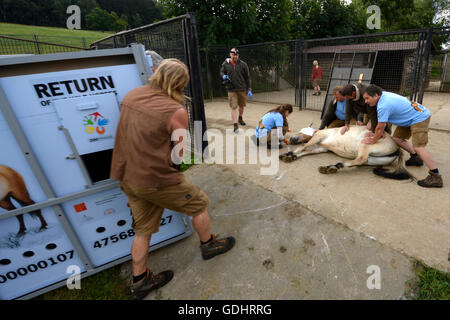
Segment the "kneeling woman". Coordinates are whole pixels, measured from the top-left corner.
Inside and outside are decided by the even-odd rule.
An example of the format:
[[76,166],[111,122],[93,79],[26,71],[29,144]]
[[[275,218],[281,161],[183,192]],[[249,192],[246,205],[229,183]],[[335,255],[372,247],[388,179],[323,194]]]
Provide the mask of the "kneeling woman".
[[263,144],[267,144],[267,148],[281,148],[282,144],[279,142],[284,140],[289,127],[288,126],[287,118],[293,111],[292,105],[288,104],[285,104],[271,110],[266,113],[259,122],[255,133],[257,140],[257,145]]

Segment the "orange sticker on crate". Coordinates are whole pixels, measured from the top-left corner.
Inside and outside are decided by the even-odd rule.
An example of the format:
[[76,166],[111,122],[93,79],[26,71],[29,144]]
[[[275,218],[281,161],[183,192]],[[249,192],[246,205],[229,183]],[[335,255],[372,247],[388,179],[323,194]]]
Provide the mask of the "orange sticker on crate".
[[74,205],[75,211],[77,212],[81,212],[87,210],[85,203],[82,203]]

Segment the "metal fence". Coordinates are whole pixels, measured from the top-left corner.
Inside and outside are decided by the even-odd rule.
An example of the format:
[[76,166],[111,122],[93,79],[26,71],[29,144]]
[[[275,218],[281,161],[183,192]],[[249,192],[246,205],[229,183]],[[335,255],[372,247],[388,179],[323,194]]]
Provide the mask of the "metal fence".
[[[99,36],[78,37],[64,36],[52,35],[20,34],[0,34],[2,36],[7,36],[27,40],[38,41],[56,44],[79,47],[86,49],[89,49],[91,43],[99,39]],[[104,36],[110,35],[111,34],[106,32]]]
[[[177,58],[186,64],[190,73],[190,82],[185,90],[185,94],[191,98],[185,106],[189,116],[189,130],[192,137],[194,132],[194,122],[199,120],[202,124],[201,131],[203,135],[206,130],[206,120],[204,108],[202,81],[202,77],[199,54],[198,41],[195,16],[192,14],[188,14],[181,16],[166,20],[127,31],[121,32],[97,41],[91,44],[91,48],[96,49],[116,48],[125,47],[132,43],[139,43],[144,45],[146,49],[155,51],[164,58]],[[202,141],[202,151],[207,145],[207,141]]]
[[[448,37],[450,33],[449,27],[438,29],[425,29],[321,39],[304,40],[300,39],[296,40],[238,46],[240,58],[249,65],[255,102],[282,104],[289,103],[301,108],[321,111],[325,105],[326,93],[329,86],[335,83],[330,78],[333,69],[346,67],[353,72],[360,70],[371,70],[362,74],[363,79],[378,85],[386,90],[398,93],[421,103],[425,89],[433,86],[435,73],[431,67],[436,65],[435,59],[442,58],[435,55],[438,51],[433,44],[433,37],[441,36]],[[226,96],[226,89],[221,85],[220,68],[224,60],[229,57],[229,47],[221,46],[206,47],[201,53],[205,98],[212,99]],[[323,72],[323,77],[320,81],[321,95],[313,95],[313,87],[310,79],[314,60],[318,60]],[[356,80],[349,77],[346,83]]]
[[64,52],[77,51],[88,50],[88,49],[81,47],[58,44],[48,42],[18,38],[14,37],[0,35],[0,55],[6,55],[29,54],[43,54]]

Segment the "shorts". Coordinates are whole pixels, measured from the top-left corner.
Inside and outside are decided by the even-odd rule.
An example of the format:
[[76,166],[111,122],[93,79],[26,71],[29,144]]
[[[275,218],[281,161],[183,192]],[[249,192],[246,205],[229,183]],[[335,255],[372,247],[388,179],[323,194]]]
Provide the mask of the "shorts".
[[320,85],[320,83],[321,79],[313,79],[312,82],[313,87],[316,87]]
[[428,137],[429,125],[431,117],[421,122],[414,124],[409,127],[404,127],[398,126],[392,136],[401,139],[408,140],[412,135],[412,143],[414,147],[425,147],[428,142]]
[[229,104],[232,109],[236,109],[239,107],[237,106],[244,107],[246,106],[246,92],[244,91],[229,91],[228,94]]
[[153,234],[158,232],[164,208],[179,212],[184,213],[190,216],[196,216],[202,213],[208,206],[210,202],[208,196],[198,187],[186,180],[178,184],[162,188],[149,188],[133,186],[127,184],[123,182],[120,183],[120,187],[129,198],[129,205],[131,209],[133,220],[132,226],[135,230],[136,235],[144,236]]
[[341,127],[345,125],[345,120],[335,119],[326,127],[328,128],[332,128]]

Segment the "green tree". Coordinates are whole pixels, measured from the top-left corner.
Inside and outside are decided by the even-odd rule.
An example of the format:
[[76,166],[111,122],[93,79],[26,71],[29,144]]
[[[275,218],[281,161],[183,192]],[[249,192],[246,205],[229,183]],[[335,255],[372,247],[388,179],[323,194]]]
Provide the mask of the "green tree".
[[352,4],[348,5],[342,0],[293,0],[292,27],[292,37],[297,38],[303,37],[307,39],[312,38],[320,38],[341,36],[364,33],[364,21],[360,11],[358,11],[358,7]]
[[394,31],[412,29],[426,28],[440,26],[447,22],[448,23],[448,19],[444,19],[440,22],[435,19],[439,11],[444,10],[450,6],[448,0],[358,0],[358,5],[361,7],[366,8],[371,5],[377,5],[381,11],[381,31]]
[[254,0],[253,2],[255,6],[257,27],[254,33],[253,42],[278,41],[290,39],[291,16],[292,12],[292,0]]
[[252,36],[256,29],[256,14],[255,5],[246,0],[212,0],[208,1],[204,0],[200,1],[192,0],[162,0],[162,4],[166,8],[164,13],[166,18],[185,14],[191,12],[195,13],[200,44],[203,46],[215,44],[231,45],[231,46],[243,43],[251,42]]
[[116,32],[120,31],[125,30],[128,23],[125,16],[123,14],[120,18],[114,11],[110,13],[111,17],[114,19],[114,23],[112,27],[112,30]]
[[202,46],[217,44],[227,45],[232,46],[241,44],[279,40],[285,40],[289,38],[290,16],[292,8],[291,0],[212,0],[208,1],[184,0],[162,0],[161,3],[164,9],[163,15],[167,18],[184,14],[188,12],[195,13],[200,42]]
[[115,26],[115,21],[112,15],[105,10],[104,10],[99,7],[95,7],[86,17],[86,21],[92,30],[99,30],[104,31],[109,30],[113,30]]

